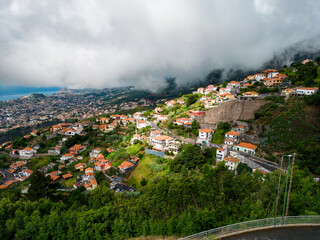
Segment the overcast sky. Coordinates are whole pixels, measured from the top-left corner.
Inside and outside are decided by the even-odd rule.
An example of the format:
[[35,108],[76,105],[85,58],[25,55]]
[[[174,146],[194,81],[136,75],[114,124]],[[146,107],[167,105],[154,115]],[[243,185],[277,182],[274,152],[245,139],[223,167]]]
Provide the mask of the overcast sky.
[[320,35],[320,0],[314,0],[145,0],[47,0],[0,0],[0,83],[27,86],[35,86],[39,87],[54,86],[74,88],[99,88],[131,85],[155,90],[163,84],[162,77],[169,74],[177,77],[178,84],[204,78],[212,69],[221,68],[240,67],[245,69],[258,67],[275,54],[300,41],[318,39]]

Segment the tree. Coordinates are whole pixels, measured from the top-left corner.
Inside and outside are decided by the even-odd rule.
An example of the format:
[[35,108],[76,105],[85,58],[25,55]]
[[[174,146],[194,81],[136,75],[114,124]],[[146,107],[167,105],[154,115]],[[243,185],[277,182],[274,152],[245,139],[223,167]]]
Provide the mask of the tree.
[[142,185],[140,186],[144,186],[147,185],[147,180],[143,177],[141,180],[140,184]]
[[200,134],[199,133],[200,124],[195,120],[192,122],[192,132],[196,135]]
[[252,168],[250,168],[247,164],[243,163],[239,163],[238,167],[237,168],[237,172],[239,175],[244,172],[247,172],[252,173]]
[[49,176],[45,176],[43,172],[42,174],[40,171],[36,171],[35,173],[31,175],[30,180],[30,184],[31,184],[26,195],[26,197],[33,201],[37,200],[41,198],[51,198],[54,196],[52,195],[58,187],[59,186],[55,183],[51,183],[51,177]]
[[188,169],[193,169],[198,166],[200,166],[205,163],[206,163],[206,160],[204,156],[201,151],[201,148],[197,145],[188,144],[183,146],[181,150],[178,154],[170,164],[170,167],[171,171],[176,172],[180,172],[183,165]]
[[103,183],[97,188],[92,191],[89,198],[89,205],[93,207],[95,209],[97,209],[104,206],[108,203],[114,200],[114,195],[112,191]]
[[186,101],[186,106],[188,107],[193,104],[200,98],[199,94],[188,94],[184,96]]

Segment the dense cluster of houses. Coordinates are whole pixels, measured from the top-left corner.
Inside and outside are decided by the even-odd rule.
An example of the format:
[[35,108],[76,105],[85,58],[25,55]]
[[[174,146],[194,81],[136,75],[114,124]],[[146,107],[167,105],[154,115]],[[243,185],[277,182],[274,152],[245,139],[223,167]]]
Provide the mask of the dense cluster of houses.
[[230,152],[233,151],[237,151],[242,152],[248,154],[255,155],[256,153],[257,146],[253,144],[246,142],[241,141],[243,135],[247,129],[246,126],[237,126],[232,128],[232,130],[226,133],[225,134],[225,138],[223,147],[217,149],[216,154],[216,161],[219,162],[224,161],[225,163],[228,167],[228,169],[233,171],[235,171],[241,160],[233,156],[230,156]]
[[0,184],[0,189],[2,189],[6,188],[11,185],[17,182],[22,182],[24,181],[31,176],[32,173],[33,175],[33,171],[29,169],[28,168],[26,165],[26,161],[18,161],[14,163],[13,163],[10,165],[8,170],[11,174],[13,177],[13,179],[11,180],[5,181],[5,183],[1,185]]

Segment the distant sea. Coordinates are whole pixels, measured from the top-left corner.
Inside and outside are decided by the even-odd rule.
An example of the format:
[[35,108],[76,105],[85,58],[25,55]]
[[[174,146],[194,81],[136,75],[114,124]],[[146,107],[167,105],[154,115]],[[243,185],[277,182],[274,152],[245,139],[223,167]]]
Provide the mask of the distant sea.
[[12,87],[2,86],[0,83],[0,101],[4,101],[16,99],[36,93],[47,95],[52,95],[60,90],[60,88],[52,88],[54,87],[48,88],[42,88],[22,87]]

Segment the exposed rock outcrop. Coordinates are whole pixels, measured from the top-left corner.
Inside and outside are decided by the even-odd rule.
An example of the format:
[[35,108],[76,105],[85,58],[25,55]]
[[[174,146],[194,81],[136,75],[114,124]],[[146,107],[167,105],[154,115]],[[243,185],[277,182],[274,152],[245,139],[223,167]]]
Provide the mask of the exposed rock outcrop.
[[200,116],[195,119],[201,124],[216,124],[220,122],[232,122],[238,120],[249,120],[254,118],[254,113],[262,106],[269,102],[265,100],[250,100],[242,101],[238,100],[229,101],[224,103],[220,106],[218,106],[207,111],[205,116]]

